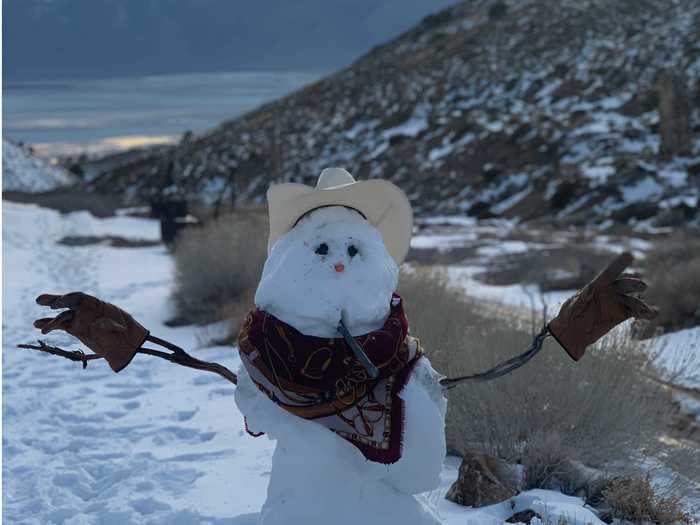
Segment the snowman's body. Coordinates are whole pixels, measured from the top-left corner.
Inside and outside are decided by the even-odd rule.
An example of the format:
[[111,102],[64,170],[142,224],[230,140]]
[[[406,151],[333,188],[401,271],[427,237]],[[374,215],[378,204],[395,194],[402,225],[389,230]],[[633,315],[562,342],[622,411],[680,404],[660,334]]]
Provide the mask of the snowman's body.
[[[264,432],[277,443],[273,459],[267,498],[259,519],[259,525],[328,524],[436,524],[440,521],[412,495],[437,488],[446,451],[444,431],[446,403],[436,374],[426,357],[420,357],[413,367],[409,379],[399,394],[404,404],[404,420],[401,458],[389,465],[367,460],[359,449],[321,424],[293,415],[274,403],[256,387],[244,367],[240,370],[236,399],[251,431]],[[386,250],[379,232],[354,210],[335,206],[317,210],[302,218],[293,229],[277,241],[268,258],[256,296],[257,306],[306,335],[337,338],[337,323],[342,319],[352,335],[358,336],[380,328],[388,317],[393,293],[398,283],[398,267]]]

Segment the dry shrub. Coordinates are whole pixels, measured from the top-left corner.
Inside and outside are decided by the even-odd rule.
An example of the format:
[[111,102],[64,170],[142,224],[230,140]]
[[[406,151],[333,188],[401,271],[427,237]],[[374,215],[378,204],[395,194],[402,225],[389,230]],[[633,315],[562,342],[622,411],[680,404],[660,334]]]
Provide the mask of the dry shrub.
[[644,263],[645,273],[649,286],[646,296],[649,302],[659,308],[659,314],[655,323],[666,331],[676,330],[690,327],[700,324],[700,239],[686,235],[678,235],[670,239],[656,242],[648,253]]
[[33,203],[46,208],[54,209],[61,213],[68,213],[87,210],[93,215],[101,218],[113,216],[117,210],[125,205],[124,200],[121,196],[98,193],[72,188],[60,188],[52,191],[39,193],[17,192],[2,192],[3,199],[24,203]]
[[676,496],[666,497],[659,496],[652,485],[648,475],[636,475],[612,479],[603,493],[603,501],[611,517],[630,521],[636,523],[654,523],[660,525],[671,525],[676,523],[691,524],[698,521],[684,510],[680,498]]
[[[647,378],[637,366],[646,361],[638,346],[627,340],[607,341],[605,346],[591,351],[579,363],[574,363],[551,338],[538,356],[525,366],[506,376],[490,382],[466,382],[450,391],[447,421],[448,447],[452,453],[475,447],[512,462],[525,464],[528,471],[528,486],[547,486],[569,460],[579,461],[596,467],[615,460],[623,460],[643,448],[648,454],[665,428],[671,404],[668,394],[655,382]],[[507,316],[493,318],[493,309],[467,299],[464,294],[448,286],[444,275],[426,270],[403,274],[400,287],[413,334],[420,338],[435,368],[449,377],[485,370],[506,359],[523,352],[530,344],[533,334],[510,323]]]
[[224,304],[220,311],[220,317],[229,321],[228,329],[231,336],[231,341],[236,340],[242,324],[250,310],[254,307],[255,286],[247,290],[235,299]]
[[447,375],[455,375],[450,368],[451,362],[451,355],[456,344],[462,344],[466,326],[475,325],[479,320],[475,314],[473,305],[468,301],[466,296],[458,290],[447,286],[446,276],[439,272],[435,272],[425,269],[419,269],[415,272],[401,272],[398,293],[402,295],[411,333],[420,338],[423,344],[427,348],[434,367]]
[[254,213],[234,213],[212,221],[202,228],[185,230],[177,242],[174,253],[176,269],[176,284],[174,293],[177,321],[203,323],[217,321],[246,311],[252,303],[252,294],[257,286],[266,255],[267,226],[264,216]]

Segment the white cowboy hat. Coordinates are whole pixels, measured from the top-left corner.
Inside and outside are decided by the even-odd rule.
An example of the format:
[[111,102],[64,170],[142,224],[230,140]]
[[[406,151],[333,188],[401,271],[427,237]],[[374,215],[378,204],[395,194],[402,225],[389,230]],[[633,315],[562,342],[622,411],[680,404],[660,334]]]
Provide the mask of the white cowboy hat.
[[380,232],[388,252],[398,264],[402,263],[408,251],[412,232],[413,215],[410,203],[404,192],[389,181],[377,179],[361,181],[356,181],[350,173],[340,168],[326,168],[321,173],[315,187],[294,183],[287,183],[272,185],[267,192],[270,228],[268,244],[268,254],[280,236],[290,231],[302,216],[315,209],[328,206],[343,206],[357,210]]

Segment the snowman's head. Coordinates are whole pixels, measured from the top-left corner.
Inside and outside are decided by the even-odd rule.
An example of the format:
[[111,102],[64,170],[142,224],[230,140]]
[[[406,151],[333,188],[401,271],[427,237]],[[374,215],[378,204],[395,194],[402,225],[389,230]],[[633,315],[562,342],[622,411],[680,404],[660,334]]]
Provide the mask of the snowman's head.
[[314,210],[302,217],[292,229],[278,239],[270,251],[255,298],[256,305],[305,334],[321,337],[338,337],[337,326],[341,318],[353,335],[360,335],[381,327],[389,314],[391,297],[398,284],[398,266],[385,247],[381,234],[358,211],[340,206],[331,206]]

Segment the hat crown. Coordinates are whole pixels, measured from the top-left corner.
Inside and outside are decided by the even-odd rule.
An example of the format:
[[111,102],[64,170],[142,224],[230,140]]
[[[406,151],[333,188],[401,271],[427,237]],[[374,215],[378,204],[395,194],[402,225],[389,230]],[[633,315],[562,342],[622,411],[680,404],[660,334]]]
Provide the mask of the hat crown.
[[353,176],[343,168],[333,168],[326,168],[322,170],[317,182],[316,189],[326,189],[344,186],[350,184],[352,184],[356,182]]
[[300,217],[315,209],[331,206],[340,206],[356,210],[364,216],[371,225],[378,229],[390,254],[399,265],[403,261],[408,251],[412,229],[412,212],[410,203],[405,193],[389,181],[380,179],[357,181],[347,170],[340,168],[326,168],[320,174],[315,187],[299,183],[285,183],[271,185],[267,193],[270,224],[270,231],[268,239],[268,253],[280,237],[294,228]]

